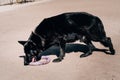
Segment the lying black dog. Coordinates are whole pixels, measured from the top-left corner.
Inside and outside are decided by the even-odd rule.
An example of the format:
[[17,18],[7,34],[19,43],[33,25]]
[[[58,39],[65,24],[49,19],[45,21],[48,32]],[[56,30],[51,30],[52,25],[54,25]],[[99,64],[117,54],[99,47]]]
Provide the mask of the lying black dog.
[[82,42],[83,42],[89,47],[89,51],[88,52],[81,55],[80,57],[85,57],[91,55],[95,48],[91,41],[99,42],[105,46],[105,47],[109,47],[109,49],[106,53],[113,55],[115,54],[115,51],[112,44],[110,37],[107,37],[105,32],[104,29],[102,22],[98,17],[85,12],[73,12],[69,13],[66,13],[62,14],[52,17],[44,19],[37,27],[35,30],[31,35],[27,41],[17,41],[24,46],[24,51],[26,55],[25,59],[25,63],[23,64],[28,65],[32,60],[33,57],[34,59],[35,57],[36,61],[40,60],[42,55],[38,57],[42,51],[44,51],[50,47],[54,45],[58,45],[60,48],[60,54],[57,54],[55,55],[59,58],[55,59],[54,58],[54,62],[59,62],[64,58],[65,54],[65,44],[71,42],[75,42],[73,41],[80,40]]

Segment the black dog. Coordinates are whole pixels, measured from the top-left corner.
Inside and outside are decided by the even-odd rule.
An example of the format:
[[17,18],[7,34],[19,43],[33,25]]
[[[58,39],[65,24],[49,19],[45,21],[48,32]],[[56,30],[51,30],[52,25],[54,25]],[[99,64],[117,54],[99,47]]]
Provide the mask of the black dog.
[[73,41],[79,40],[85,43],[89,47],[89,51],[88,52],[81,55],[80,57],[85,57],[91,55],[95,48],[91,41],[99,42],[105,46],[105,47],[109,47],[109,50],[105,52],[112,55],[116,54],[112,44],[110,37],[107,37],[105,31],[104,32],[104,27],[101,20],[96,16],[92,15],[88,13],[82,12],[72,12],[70,13],[66,13],[62,14],[52,17],[44,19],[37,27],[35,30],[31,35],[27,41],[17,41],[24,46],[24,51],[26,55],[25,58],[25,63],[23,64],[28,65],[32,60],[33,57],[34,59],[35,57],[36,61],[40,60],[42,55],[38,57],[42,51],[44,51],[53,45],[58,45],[60,48],[60,54],[56,54],[58,58],[53,60],[55,61],[53,62],[59,62],[64,58],[65,54],[65,44],[71,42],[75,42]]

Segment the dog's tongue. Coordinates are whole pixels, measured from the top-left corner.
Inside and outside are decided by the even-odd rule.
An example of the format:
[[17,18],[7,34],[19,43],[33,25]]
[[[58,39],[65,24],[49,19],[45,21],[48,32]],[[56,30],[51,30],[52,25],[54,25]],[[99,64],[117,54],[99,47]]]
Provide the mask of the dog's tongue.
[[32,61],[32,62],[36,62],[35,58],[33,56]]

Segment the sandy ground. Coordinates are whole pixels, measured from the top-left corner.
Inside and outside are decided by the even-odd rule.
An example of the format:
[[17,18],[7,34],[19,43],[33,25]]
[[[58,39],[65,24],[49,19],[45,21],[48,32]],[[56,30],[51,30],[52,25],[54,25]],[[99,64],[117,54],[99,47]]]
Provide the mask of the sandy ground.
[[[120,26],[120,11],[119,7],[120,0],[54,0],[49,2],[43,3],[37,3],[31,6],[31,5],[23,7],[20,7],[16,9],[12,10],[2,11],[0,14],[0,38],[1,36],[0,43],[0,80],[120,80],[120,49],[119,51],[120,43]],[[82,52],[71,52],[70,54],[66,54],[65,58],[62,62],[58,63],[54,63],[50,62],[49,64],[42,66],[24,66],[23,63],[23,59],[18,56],[24,55],[23,48],[20,44],[17,43],[18,40],[27,40],[30,34],[35,28],[44,18],[59,14],[65,12],[75,12],[77,11],[82,11],[91,13],[100,17],[102,20],[105,26],[105,28],[107,35],[111,37],[116,51],[116,55],[112,56],[113,55],[107,55],[101,52],[94,52],[91,56],[84,58],[79,58],[80,54],[82,54]],[[99,43],[95,43],[96,46],[100,48],[104,48]],[[49,57],[53,60],[53,59],[57,57],[53,55]]]

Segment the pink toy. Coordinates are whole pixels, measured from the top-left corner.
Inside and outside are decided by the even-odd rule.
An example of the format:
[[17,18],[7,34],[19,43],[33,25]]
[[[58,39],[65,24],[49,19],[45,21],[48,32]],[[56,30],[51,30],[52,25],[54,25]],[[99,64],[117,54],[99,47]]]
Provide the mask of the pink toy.
[[35,59],[33,58],[31,63],[28,65],[32,66],[36,66],[48,64],[51,60],[50,58],[46,56],[42,56],[40,61],[35,61]]

